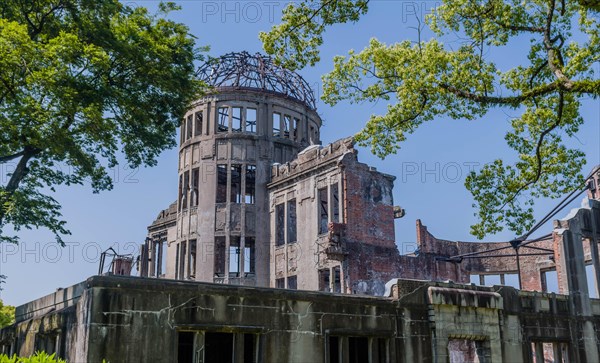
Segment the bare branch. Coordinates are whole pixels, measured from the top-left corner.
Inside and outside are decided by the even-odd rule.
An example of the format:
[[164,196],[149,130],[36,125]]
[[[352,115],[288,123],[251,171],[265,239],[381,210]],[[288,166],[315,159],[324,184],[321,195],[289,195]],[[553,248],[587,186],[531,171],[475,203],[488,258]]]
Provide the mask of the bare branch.
[[[323,9],[329,6],[335,7],[337,0],[328,0],[323,2],[319,8],[315,9],[311,15],[304,21],[287,30],[290,34],[296,31],[312,21]],[[356,13],[358,13],[363,10],[365,6],[367,6],[370,0],[368,0],[364,5],[360,6]]]
[[498,96],[487,96],[460,89],[452,85],[440,83],[439,87],[459,97],[483,104],[500,105],[505,105],[513,107],[518,107],[524,101],[539,96],[547,95],[557,91],[565,91],[574,94],[589,94],[596,97],[600,94],[600,80],[568,81],[557,80],[553,82],[535,87],[528,91],[521,94],[506,97]]
[[24,155],[25,151],[24,150],[17,153],[11,155],[1,156],[0,157],[0,163],[4,163],[8,161],[12,160],[23,155]]
[[535,153],[537,165],[536,170],[536,174],[534,178],[526,183],[520,186],[518,190],[513,193],[513,195],[496,211],[500,211],[510,203],[515,200],[518,195],[526,188],[538,182],[542,174],[542,161],[541,150],[542,144],[545,138],[548,134],[559,126],[562,119],[564,106],[564,96],[563,91],[559,91],[559,101],[557,111],[557,117],[556,122],[542,132],[538,140]]

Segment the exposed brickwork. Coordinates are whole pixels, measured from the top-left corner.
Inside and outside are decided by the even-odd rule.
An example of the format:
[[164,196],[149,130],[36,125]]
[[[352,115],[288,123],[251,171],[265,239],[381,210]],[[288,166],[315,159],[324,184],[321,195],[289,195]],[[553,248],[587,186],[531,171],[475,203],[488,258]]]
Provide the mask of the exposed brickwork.
[[590,179],[588,182],[588,188],[587,195],[588,193],[588,198],[592,199],[596,199],[599,200],[600,198],[600,165],[599,165],[595,167],[590,175]]
[[[507,241],[503,242],[463,242],[438,239],[428,232],[427,228],[418,219],[416,223],[418,254],[416,260],[422,260],[414,263],[422,271],[427,271],[425,276],[433,280],[439,280],[448,279],[459,282],[469,282],[469,275],[490,274],[513,274],[517,272],[517,264],[514,250]],[[541,269],[553,269],[555,264],[551,259],[554,255],[552,251],[546,254],[542,251],[524,246],[519,249],[521,274],[521,282],[524,290],[542,291]],[[435,259],[470,254],[479,258],[470,258],[466,255],[454,270],[448,266],[455,263],[448,262],[441,268],[430,272],[431,268],[427,269],[427,266],[441,266],[440,262]],[[532,247],[553,250],[553,242],[551,236],[550,238],[528,244]],[[406,274],[400,276],[416,278],[415,273],[411,273],[413,265],[408,268],[402,268],[402,272]],[[542,253],[542,255],[531,256],[530,253]],[[409,261],[403,255],[404,262]],[[504,249],[494,251],[500,248]]]
[[[395,243],[394,218],[394,207],[392,193],[394,177],[377,171],[365,164],[359,162],[351,139],[343,139],[325,146],[312,146],[301,152],[296,159],[283,165],[274,165],[272,171],[272,182],[269,187],[271,200],[280,202],[292,194],[301,202],[298,212],[298,220],[310,229],[317,224],[318,192],[328,185],[340,185],[343,216],[340,223],[330,223],[328,236],[306,233],[299,240],[299,245],[303,251],[316,251],[317,263],[312,260],[295,264],[293,274],[309,276],[307,270],[329,268],[341,264],[343,268],[344,292],[382,295],[386,282],[394,278],[407,278],[440,281],[450,280],[461,283],[470,283],[470,275],[499,275],[516,274],[518,269],[514,250],[508,241],[498,242],[464,242],[439,239],[432,235],[420,220],[416,221],[417,252],[401,256]],[[555,269],[552,238],[548,238],[519,249],[522,289],[543,291],[542,272]],[[273,264],[275,271],[271,274],[280,278],[287,271],[291,275],[289,263]],[[316,289],[318,277],[313,273],[313,282],[304,282],[303,288]],[[303,227],[299,225],[301,235]]]
[[[299,153],[298,158],[289,163],[274,166],[272,172],[272,182],[270,186],[271,201],[285,200],[291,193],[300,202],[297,212],[298,219],[305,226],[298,229],[298,243],[302,251],[314,251],[317,261],[313,259],[298,261],[296,273],[300,276],[299,284],[302,288],[315,289],[319,288],[319,277],[314,273],[310,278],[312,269],[321,270],[340,266],[342,270],[343,292],[352,293],[382,295],[385,289],[385,283],[398,275],[396,260],[399,256],[395,243],[394,222],[394,209],[392,193],[394,177],[379,172],[365,164],[358,162],[352,139],[343,139],[322,147],[312,146]],[[333,195],[332,188],[336,188],[341,202],[339,206],[339,216],[329,216],[328,235],[319,235],[317,231],[310,233],[311,229],[320,224],[321,208],[319,191],[328,188],[329,196]],[[274,264],[274,276],[281,277],[287,268],[289,276],[289,264]],[[331,197],[326,207],[332,208],[331,203],[338,204]]]

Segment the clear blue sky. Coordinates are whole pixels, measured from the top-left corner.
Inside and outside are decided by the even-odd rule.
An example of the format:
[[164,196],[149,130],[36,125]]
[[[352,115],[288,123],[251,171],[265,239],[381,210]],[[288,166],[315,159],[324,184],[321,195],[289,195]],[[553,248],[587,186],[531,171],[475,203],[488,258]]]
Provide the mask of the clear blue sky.
[[[48,231],[43,230],[21,231],[21,246],[0,246],[0,273],[9,276],[0,295],[7,304],[18,305],[83,280],[97,272],[99,252],[111,246],[122,253],[137,253],[137,246],[144,241],[147,225],[154,220],[159,211],[175,200],[177,193],[177,149],[170,149],[162,153],[157,167],[130,171],[123,166],[115,172],[115,190],[93,195],[89,186],[60,188],[54,196],[63,206],[63,214],[73,235],[66,238],[68,248],[59,249]],[[359,159],[397,177],[394,192],[395,203],[406,209],[406,216],[396,222],[396,236],[401,253],[411,252],[415,245],[415,219],[421,219],[437,237],[453,240],[473,240],[468,228],[474,221],[471,197],[462,184],[470,167],[478,167],[499,157],[509,161],[515,157],[505,144],[503,138],[512,115],[502,111],[492,111],[483,119],[469,122],[440,119],[422,126],[402,146],[397,154],[381,160],[370,154],[369,150],[361,149]],[[278,21],[286,2],[270,1],[182,1],[183,11],[172,14],[172,18],[188,25],[200,45],[209,45],[213,56],[235,51],[259,52],[263,49],[258,39],[259,30],[267,30]],[[372,36],[388,43],[417,38],[415,12],[421,17],[437,3],[430,1],[371,1],[369,13],[357,24],[337,26],[326,33],[321,64],[300,72],[319,94],[320,76],[331,69],[333,56],[364,48]],[[322,139],[325,144],[358,131],[370,115],[385,110],[385,103],[352,105],[342,103],[333,108],[319,102],[318,111],[323,119]],[[572,143],[586,152],[589,164],[582,169],[586,173],[600,161],[600,102],[585,101],[582,112],[586,123]],[[513,68],[529,44],[526,38],[489,54],[503,69]],[[555,202],[540,200],[536,206],[537,216],[541,217],[553,207]],[[158,1],[136,1],[127,3],[156,9]],[[511,232],[504,232],[487,240],[507,240],[514,237]],[[6,178],[7,167],[0,164],[1,177]],[[551,232],[548,226],[540,234]]]

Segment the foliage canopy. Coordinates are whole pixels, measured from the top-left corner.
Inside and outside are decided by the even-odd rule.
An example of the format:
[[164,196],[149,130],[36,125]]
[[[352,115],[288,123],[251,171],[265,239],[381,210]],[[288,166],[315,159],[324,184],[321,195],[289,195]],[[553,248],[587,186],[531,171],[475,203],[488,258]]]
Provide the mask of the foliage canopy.
[[53,191],[56,185],[90,184],[95,192],[113,188],[107,169],[117,165],[119,153],[123,154],[129,166],[154,165],[159,152],[175,145],[175,134],[180,118],[191,100],[201,91],[201,84],[194,79],[194,61],[202,57],[185,25],[165,19],[167,13],[178,8],[171,3],[161,3],[158,14],[151,14],[143,7],[133,8],[122,4],[117,0],[5,0],[0,3],[0,164],[12,163],[12,172],[7,182],[0,186],[0,241],[17,241],[17,237],[1,234],[1,228],[9,224],[17,231],[22,228],[45,227],[52,231],[60,243],[62,235],[69,233],[61,216],[59,203],[50,195],[43,193],[45,188]]
[[5,306],[1,299],[0,302],[0,328],[13,324],[15,321],[15,308],[14,306],[6,305]]
[[[505,136],[506,143],[518,154],[518,161],[512,166],[499,159],[470,174],[464,183],[474,198],[478,222],[471,227],[471,233],[480,238],[501,231],[506,226],[519,235],[530,229],[534,222],[533,205],[535,198],[560,196],[583,185],[582,167],[586,160],[582,151],[568,147],[564,140],[574,136],[584,121],[580,115],[581,101],[586,98],[597,99],[600,94],[600,81],[592,68],[600,59],[600,44],[599,3],[594,1],[518,0],[443,0],[440,6],[426,17],[426,24],[434,35],[430,40],[406,41],[388,45],[374,39],[360,52],[350,51],[348,55],[334,57],[334,70],[323,76],[323,100],[332,106],[344,100],[352,103],[388,101],[387,113],[380,115],[373,115],[356,137],[364,145],[370,145],[376,155],[383,157],[396,152],[400,143],[421,124],[442,117],[471,120],[482,118],[493,108],[509,109],[521,115],[511,120],[511,129]],[[286,66],[295,69],[319,62],[319,51],[325,30],[334,24],[358,21],[368,10],[369,0],[305,0],[285,7],[282,23],[273,27],[269,32],[260,34],[265,50]],[[505,72],[486,56],[491,48],[507,47],[517,40],[530,39],[530,47],[525,62]],[[453,49],[442,41],[449,38],[458,39],[460,46]]]

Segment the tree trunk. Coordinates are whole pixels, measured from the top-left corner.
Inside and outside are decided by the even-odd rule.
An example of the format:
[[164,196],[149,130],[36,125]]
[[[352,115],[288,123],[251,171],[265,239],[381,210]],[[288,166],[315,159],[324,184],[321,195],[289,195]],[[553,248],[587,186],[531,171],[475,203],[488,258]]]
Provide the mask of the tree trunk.
[[33,157],[41,150],[27,146],[22,153],[22,156],[17,165],[9,181],[4,189],[3,194],[0,198],[0,228],[3,224],[3,221],[6,215],[7,211],[5,204],[10,201],[11,198],[14,193],[19,187],[19,185],[28,173],[27,162]]

